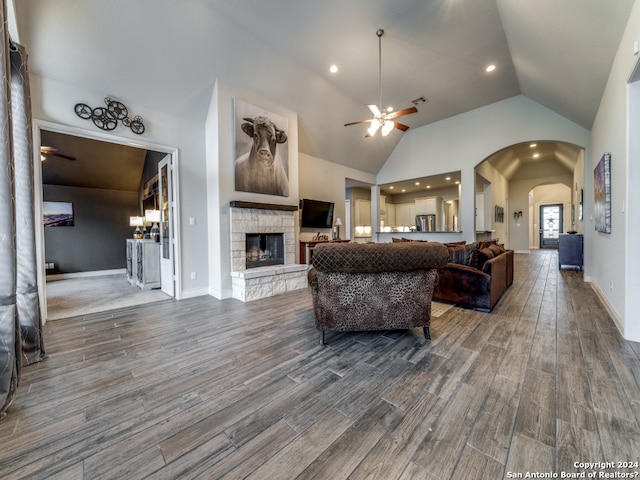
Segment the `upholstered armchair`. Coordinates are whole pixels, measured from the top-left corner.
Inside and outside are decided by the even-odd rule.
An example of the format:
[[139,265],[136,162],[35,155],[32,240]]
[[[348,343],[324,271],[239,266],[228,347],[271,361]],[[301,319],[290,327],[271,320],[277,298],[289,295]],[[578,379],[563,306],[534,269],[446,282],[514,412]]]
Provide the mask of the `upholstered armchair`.
[[394,330],[422,327],[426,339],[430,339],[431,302],[434,288],[438,278],[437,269],[447,264],[448,254],[447,248],[439,243],[405,243],[356,244],[352,243],[325,243],[317,245],[314,251],[313,266],[308,275],[312,295],[316,325],[320,332],[320,343],[324,344],[324,330],[341,331]]

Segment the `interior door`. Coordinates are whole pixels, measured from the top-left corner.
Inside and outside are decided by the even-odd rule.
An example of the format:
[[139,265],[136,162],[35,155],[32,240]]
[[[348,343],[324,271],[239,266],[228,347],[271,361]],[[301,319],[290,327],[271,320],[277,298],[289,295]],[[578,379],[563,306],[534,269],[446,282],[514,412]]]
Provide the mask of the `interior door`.
[[558,249],[559,236],[563,232],[563,204],[556,204],[552,205],[540,205],[540,248],[551,249]]
[[173,185],[173,169],[171,159],[171,155],[168,155],[158,163],[161,219],[160,230],[160,246],[161,286],[161,290],[165,293],[171,296],[175,296],[175,231],[174,225],[175,213],[175,203],[172,185]]

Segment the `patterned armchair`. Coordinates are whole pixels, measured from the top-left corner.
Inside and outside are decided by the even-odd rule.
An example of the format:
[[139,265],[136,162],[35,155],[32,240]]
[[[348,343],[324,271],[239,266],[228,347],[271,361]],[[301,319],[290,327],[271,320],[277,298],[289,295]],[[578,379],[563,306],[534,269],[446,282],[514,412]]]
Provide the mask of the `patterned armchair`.
[[316,326],[320,331],[320,342],[324,344],[324,330],[349,331],[389,330],[423,327],[425,338],[430,339],[429,332],[432,294],[438,279],[437,268],[447,265],[448,249],[440,243],[407,243],[356,244],[352,243],[325,243],[317,245],[314,250],[313,263],[314,267],[309,271],[308,278],[312,294]]

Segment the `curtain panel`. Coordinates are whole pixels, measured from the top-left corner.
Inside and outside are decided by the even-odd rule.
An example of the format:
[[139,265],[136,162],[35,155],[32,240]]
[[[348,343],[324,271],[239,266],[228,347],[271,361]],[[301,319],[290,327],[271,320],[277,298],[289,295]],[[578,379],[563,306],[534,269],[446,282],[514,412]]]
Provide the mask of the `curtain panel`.
[[0,17],[0,87],[0,419],[4,417],[7,409],[14,399],[19,382],[22,366],[38,361],[44,357],[41,315],[39,307],[35,237],[33,174],[33,157],[29,87],[25,52],[22,47],[11,43],[7,31],[5,0],[1,0]]

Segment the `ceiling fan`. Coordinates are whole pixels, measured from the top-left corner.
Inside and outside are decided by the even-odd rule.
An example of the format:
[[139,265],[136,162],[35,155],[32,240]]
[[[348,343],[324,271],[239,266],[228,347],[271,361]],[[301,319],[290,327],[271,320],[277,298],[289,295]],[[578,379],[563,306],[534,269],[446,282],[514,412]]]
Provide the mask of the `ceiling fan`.
[[58,152],[58,149],[50,146],[44,146],[44,145],[40,147],[40,155],[41,161],[45,161],[48,156],[54,156],[66,159],[66,160],[75,161],[77,158],[67,155]]
[[387,136],[394,127],[402,131],[406,131],[410,127],[393,120],[398,117],[418,112],[416,107],[410,107],[396,112],[383,110],[382,105],[382,89],[381,44],[381,38],[384,33],[384,29],[379,29],[375,32],[379,40],[379,106],[375,105],[367,105],[373,115],[372,119],[358,121],[345,124],[347,126],[365,123],[372,123],[368,129],[366,137],[372,136],[380,129],[383,136]]

